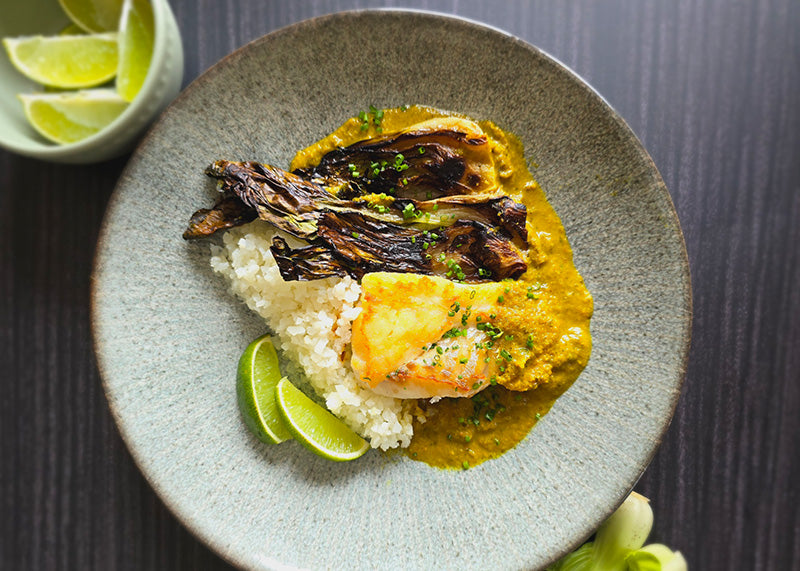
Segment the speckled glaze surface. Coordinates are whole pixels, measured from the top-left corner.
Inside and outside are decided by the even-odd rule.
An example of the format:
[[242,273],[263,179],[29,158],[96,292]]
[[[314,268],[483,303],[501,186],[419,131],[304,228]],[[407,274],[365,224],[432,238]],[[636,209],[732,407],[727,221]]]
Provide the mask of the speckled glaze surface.
[[[93,320],[97,357],[112,411],[135,460],[156,491],[186,526],[231,562],[250,569],[316,568],[367,569],[383,568],[538,569],[582,541],[622,500],[648,464],[671,418],[683,379],[689,342],[691,309],[689,274],[682,236],[668,192],[651,160],[627,126],[596,93],[557,61],[515,38],[471,22],[423,13],[380,11],[336,14],[288,27],[245,46],[199,77],[168,109],[133,156],[111,201],[99,242],[93,284]],[[565,225],[577,265],[595,299],[593,356],[581,377],[517,449],[468,471],[440,471],[416,462],[372,452],[354,463],[337,464],[315,457],[293,442],[267,447],[250,435],[238,415],[234,385],[237,358],[250,340],[265,331],[265,325],[226,290],[226,285],[208,266],[208,245],[184,242],[180,236],[191,212],[211,202],[214,190],[202,171],[213,159],[257,160],[285,167],[296,150],[316,140],[368,105],[389,107],[416,102],[491,120],[520,136],[537,167],[534,173]]]

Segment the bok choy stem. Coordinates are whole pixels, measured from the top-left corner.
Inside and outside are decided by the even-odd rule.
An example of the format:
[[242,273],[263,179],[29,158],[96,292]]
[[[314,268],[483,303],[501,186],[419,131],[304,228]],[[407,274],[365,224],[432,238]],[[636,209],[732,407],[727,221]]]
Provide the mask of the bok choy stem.
[[569,554],[550,567],[547,571],[687,571],[688,567],[685,559],[678,551],[674,552],[663,544],[654,544],[643,546],[651,530],[653,522],[653,513],[647,498],[633,491],[614,513],[597,530],[594,541],[584,544],[574,552]]

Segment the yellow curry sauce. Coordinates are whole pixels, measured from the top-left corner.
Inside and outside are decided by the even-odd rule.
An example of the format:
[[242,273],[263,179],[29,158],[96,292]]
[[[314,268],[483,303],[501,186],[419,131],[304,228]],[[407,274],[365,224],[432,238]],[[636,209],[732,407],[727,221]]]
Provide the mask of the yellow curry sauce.
[[[520,442],[560,395],[571,385],[586,365],[591,351],[589,324],[593,309],[593,301],[572,261],[572,253],[563,226],[527,167],[521,142],[489,121],[480,121],[479,125],[490,139],[500,187],[494,194],[504,194],[526,206],[529,250],[524,254],[529,269],[518,279],[504,282],[491,324],[503,333],[494,343],[494,357],[501,361],[500,372],[489,387],[470,398],[444,398],[434,403],[419,400],[414,426],[414,437],[406,453],[412,458],[441,468],[467,468],[500,455]],[[290,170],[316,165],[326,153],[378,134],[370,116],[350,119],[326,138],[297,153],[291,165]],[[420,106],[384,110],[380,128],[387,133],[401,130],[428,119],[458,115]]]

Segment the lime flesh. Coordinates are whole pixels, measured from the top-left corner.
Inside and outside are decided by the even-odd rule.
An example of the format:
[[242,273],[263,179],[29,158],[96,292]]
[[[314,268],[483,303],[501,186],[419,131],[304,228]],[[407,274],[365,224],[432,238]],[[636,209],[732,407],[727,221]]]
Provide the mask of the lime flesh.
[[4,38],[3,44],[14,67],[21,73],[30,79],[44,85],[65,89],[73,89],[97,86],[110,80],[117,74],[118,62],[118,42],[116,33],[85,35],[33,36],[17,38]]
[[148,0],[125,0],[120,24],[119,37],[119,67],[117,73],[117,90],[124,99],[132,101],[141,89],[145,81],[152,57],[154,46],[154,21],[152,8]]
[[278,408],[290,432],[298,442],[319,456],[336,461],[346,461],[355,459],[363,455],[369,448],[368,442],[359,436],[331,413],[313,401],[283,377],[277,385],[275,391]]
[[98,132],[115,120],[127,107],[128,103],[110,89],[97,89],[72,92],[19,95],[26,116],[30,123],[42,136],[55,143],[64,144],[77,142]]
[[[66,36],[83,35],[87,32],[81,28],[74,23],[70,23],[58,33],[61,36]],[[49,93],[65,91],[63,89],[51,86],[45,85],[44,87],[44,91]]]
[[62,8],[72,21],[82,29],[88,32],[116,31],[118,27],[122,6],[122,0],[58,0]]
[[260,440],[267,443],[276,444],[292,438],[277,408],[275,398],[275,388],[281,376],[276,352],[268,334],[257,339],[250,344],[240,358],[237,373],[237,395],[239,407],[246,425]]

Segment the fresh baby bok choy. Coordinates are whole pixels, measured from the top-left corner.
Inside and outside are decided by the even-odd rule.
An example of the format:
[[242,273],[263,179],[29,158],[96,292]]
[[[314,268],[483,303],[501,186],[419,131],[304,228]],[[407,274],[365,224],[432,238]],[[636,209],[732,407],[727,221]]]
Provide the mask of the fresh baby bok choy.
[[548,568],[548,571],[688,571],[687,562],[679,552],[674,552],[663,544],[651,544],[643,547],[653,525],[653,513],[647,498],[633,491],[621,505],[597,530],[594,540],[583,545]]

